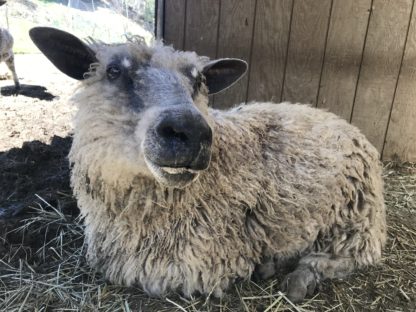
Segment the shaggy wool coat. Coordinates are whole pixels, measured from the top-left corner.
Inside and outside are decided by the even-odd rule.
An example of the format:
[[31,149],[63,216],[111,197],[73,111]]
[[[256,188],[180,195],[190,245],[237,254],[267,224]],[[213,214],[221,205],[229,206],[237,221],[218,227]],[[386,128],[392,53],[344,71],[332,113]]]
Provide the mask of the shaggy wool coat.
[[[209,109],[206,114],[214,133],[211,164],[192,184],[182,189],[166,188],[131,164],[135,148],[128,143],[134,135],[128,127],[133,117],[119,109],[106,107],[106,103],[85,103],[89,95],[86,91],[75,122],[74,142],[69,159],[73,163],[72,184],[85,222],[89,261],[112,281],[126,285],[139,284],[150,294],[161,295],[170,290],[180,290],[186,295],[198,292],[220,296],[235,278],[249,278],[256,266],[269,258],[282,259],[301,256],[312,252],[327,254],[336,259],[346,259],[346,270],[375,263],[379,260],[386,237],[386,230],[381,167],[377,151],[356,128],[332,114],[303,105],[290,104],[254,103],[237,107],[227,111]],[[338,277],[338,270],[326,267],[327,277]]]

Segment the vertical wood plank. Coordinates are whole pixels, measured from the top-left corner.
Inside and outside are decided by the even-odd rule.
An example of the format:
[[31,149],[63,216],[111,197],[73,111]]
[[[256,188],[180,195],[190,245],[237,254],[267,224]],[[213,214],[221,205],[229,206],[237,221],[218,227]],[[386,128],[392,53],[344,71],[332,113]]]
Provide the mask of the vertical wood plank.
[[414,6],[412,17],[406,44],[404,56],[391,115],[383,155],[383,159],[387,160],[396,159],[407,161],[416,162],[416,72],[416,6]]
[[324,62],[317,105],[318,107],[327,109],[332,112],[349,121],[351,116],[358,76],[370,13],[372,0],[334,0],[329,29]]
[[402,58],[406,34],[410,16],[412,4],[412,0],[375,0],[373,3],[373,9],[370,21],[364,52],[360,75],[358,82],[354,107],[351,120],[354,125],[358,126],[378,150],[382,150],[387,125]]
[[195,51],[200,55],[204,55],[212,58],[216,57],[218,28],[219,10],[219,0],[202,0],[198,1],[189,1],[187,7],[186,15],[187,17],[187,21],[185,33],[185,50]]
[[185,13],[187,0],[165,0],[164,29],[164,41],[168,44],[172,44],[175,49],[183,50],[185,23],[186,15]]
[[165,1],[163,0],[156,0],[155,3],[155,30],[154,32],[156,39],[163,39],[164,16]]
[[293,0],[259,0],[257,4],[255,28],[254,32],[252,57],[251,62],[249,80],[248,101],[256,100],[261,101],[280,101],[282,91],[284,70],[287,56],[287,50],[290,28],[290,22],[293,4]]
[[[252,0],[223,0],[221,3],[221,12],[219,28],[218,49],[217,57],[234,57],[243,59],[248,62],[250,58],[252,34],[253,34],[255,6],[256,1]],[[214,97],[214,107],[219,108],[226,108],[245,101],[246,100],[248,76],[247,75],[229,89]]]
[[283,100],[295,102],[315,104],[317,96],[321,74],[323,58],[325,50],[325,45],[331,6],[331,0],[323,0],[319,1],[313,0],[301,0],[294,3],[290,37],[289,42],[288,57],[284,83],[283,92]]

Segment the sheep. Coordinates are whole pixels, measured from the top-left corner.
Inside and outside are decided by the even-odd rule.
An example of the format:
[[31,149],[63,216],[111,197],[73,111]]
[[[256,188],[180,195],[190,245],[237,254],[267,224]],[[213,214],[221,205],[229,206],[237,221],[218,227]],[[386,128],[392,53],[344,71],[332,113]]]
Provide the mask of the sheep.
[[[7,66],[12,73],[15,86],[15,90],[17,91],[20,89],[20,85],[16,71],[14,61],[14,56],[12,48],[13,48],[13,42],[14,44],[13,38],[10,32],[4,28],[0,28],[0,63],[5,62]],[[1,6],[7,2],[5,1],[0,1],[0,6]]]
[[150,295],[162,296],[175,291],[189,297],[196,293],[220,297],[233,282],[256,275],[261,278],[271,278],[282,263],[289,261],[297,266],[283,279],[281,287],[291,301],[298,302],[313,293],[322,280],[345,277],[355,269],[374,265],[379,261],[386,238],[385,208],[379,154],[360,131],[332,113],[300,104],[255,102],[222,111],[208,107],[208,95],[220,92],[233,84],[246,73],[247,63],[237,59],[210,60],[191,52],[178,51],[159,42],[147,45],[135,39],[122,44],[85,43],[71,34],[52,28],[36,27],[29,32],[32,40],[57,68],[67,75],[80,81],[80,85],[72,101],[79,107],[74,122],[74,135],[69,157],[72,166],[71,184],[84,220],[88,261],[113,283],[140,286]]
[[12,51],[13,43],[13,38],[9,31],[3,28],[0,28],[0,63],[5,62],[7,66],[12,73],[13,78],[16,92],[20,89],[20,85],[18,77],[16,72],[14,58],[13,49]]

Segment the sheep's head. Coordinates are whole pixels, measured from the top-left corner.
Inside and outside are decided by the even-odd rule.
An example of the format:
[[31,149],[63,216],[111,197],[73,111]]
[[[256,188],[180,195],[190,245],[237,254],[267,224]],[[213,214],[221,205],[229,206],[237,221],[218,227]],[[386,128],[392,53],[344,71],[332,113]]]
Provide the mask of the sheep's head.
[[[221,59],[211,61],[207,58],[198,56],[192,52],[179,52],[160,44],[149,47],[139,41],[116,45],[94,44],[89,46],[71,34],[53,28],[37,27],[30,31],[31,38],[39,48],[57,68],[72,78],[83,81],[84,88],[94,90],[90,96],[94,101],[97,120],[101,119],[99,106],[104,103],[107,115],[123,114],[130,119],[121,127],[107,120],[105,126],[123,130],[108,131],[108,136],[102,140],[109,140],[118,135],[118,141],[129,141],[130,148],[120,151],[119,157],[127,158],[126,153],[131,155],[126,162],[135,162],[144,168],[143,172],[152,175],[160,182],[168,186],[181,188],[195,180],[199,173],[209,167],[213,135],[208,114],[208,94],[218,93],[232,85],[245,73],[247,66],[246,62],[236,59]],[[112,114],[107,114],[110,105]]]

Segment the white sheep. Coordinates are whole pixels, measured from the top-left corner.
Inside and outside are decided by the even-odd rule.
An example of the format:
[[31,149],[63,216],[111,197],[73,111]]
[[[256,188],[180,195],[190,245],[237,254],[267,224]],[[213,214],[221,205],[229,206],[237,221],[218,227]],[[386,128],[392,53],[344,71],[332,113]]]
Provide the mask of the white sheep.
[[[12,73],[16,91],[20,89],[20,86],[14,63],[14,58],[13,49],[12,51],[14,41],[12,36],[8,30],[4,28],[0,28],[0,63],[5,62],[7,66]],[[0,6],[1,6],[7,2],[5,1],[0,1]]]
[[92,265],[101,270],[110,281],[127,285],[138,284],[149,294],[163,295],[170,291],[179,291],[188,296],[198,293],[220,295],[237,278],[250,278],[253,272],[264,278],[273,275],[275,266],[285,260],[297,261],[296,269],[287,276],[281,285],[291,300],[297,301],[314,292],[316,285],[324,279],[343,277],[356,268],[372,265],[379,261],[386,238],[385,211],[379,154],[358,129],[333,114],[304,105],[292,104],[253,103],[222,111],[208,108],[208,95],[229,87],[246,72],[246,62],[234,59],[209,60],[190,52],[180,52],[159,43],[148,46],[137,41],[116,45],[93,44],[89,46],[70,34],[55,29],[38,27],[31,30],[30,35],[42,52],[64,73],[82,82],[74,100],[79,109],[75,121],[74,140],[69,157],[73,166],[71,181],[85,224],[89,259]]

